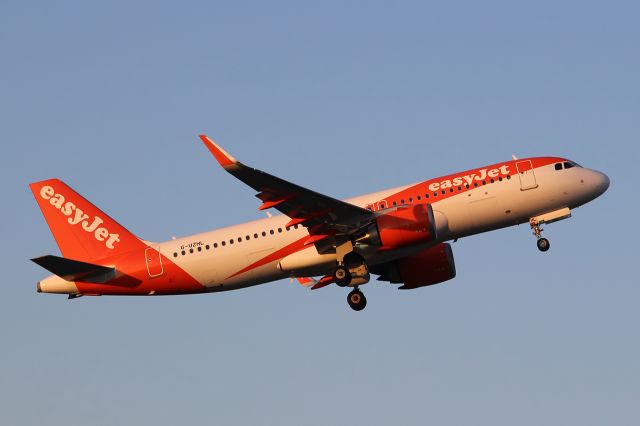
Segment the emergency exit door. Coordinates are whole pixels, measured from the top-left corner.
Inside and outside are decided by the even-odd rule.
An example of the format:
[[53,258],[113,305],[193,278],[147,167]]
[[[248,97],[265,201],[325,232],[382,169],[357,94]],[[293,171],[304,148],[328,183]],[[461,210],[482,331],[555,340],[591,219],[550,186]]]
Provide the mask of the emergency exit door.
[[516,166],[520,180],[521,190],[527,190],[536,188],[538,186],[536,181],[534,169],[531,160],[524,160],[516,163]]
[[160,248],[147,247],[145,251],[146,267],[147,265],[148,274],[150,278],[161,276],[163,273],[163,268],[162,261],[160,253]]

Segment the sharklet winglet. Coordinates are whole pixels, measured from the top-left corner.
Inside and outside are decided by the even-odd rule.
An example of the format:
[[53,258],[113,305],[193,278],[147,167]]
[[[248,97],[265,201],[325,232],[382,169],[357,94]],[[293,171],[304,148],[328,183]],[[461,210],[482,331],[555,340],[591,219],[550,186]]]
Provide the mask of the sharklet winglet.
[[222,167],[226,169],[239,163],[233,156],[232,156],[219,146],[210,138],[204,134],[198,135],[207,148],[213,155]]

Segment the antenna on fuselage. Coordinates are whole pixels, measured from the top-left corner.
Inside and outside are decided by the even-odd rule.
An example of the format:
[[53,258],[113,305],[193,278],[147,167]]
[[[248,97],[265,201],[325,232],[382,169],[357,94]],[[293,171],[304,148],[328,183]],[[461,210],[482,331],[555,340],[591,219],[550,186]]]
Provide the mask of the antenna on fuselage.
[[517,156],[513,154],[512,155],[512,159],[514,160],[518,160]]

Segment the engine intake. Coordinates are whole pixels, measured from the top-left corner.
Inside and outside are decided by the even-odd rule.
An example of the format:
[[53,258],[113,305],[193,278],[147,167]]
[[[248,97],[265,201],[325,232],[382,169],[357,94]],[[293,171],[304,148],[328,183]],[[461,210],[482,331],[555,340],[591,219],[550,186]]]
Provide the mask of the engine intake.
[[381,250],[390,250],[413,245],[427,243],[436,239],[437,234],[433,212],[432,208],[430,204],[415,204],[415,205],[399,207],[395,210],[377,218],[374,229]]

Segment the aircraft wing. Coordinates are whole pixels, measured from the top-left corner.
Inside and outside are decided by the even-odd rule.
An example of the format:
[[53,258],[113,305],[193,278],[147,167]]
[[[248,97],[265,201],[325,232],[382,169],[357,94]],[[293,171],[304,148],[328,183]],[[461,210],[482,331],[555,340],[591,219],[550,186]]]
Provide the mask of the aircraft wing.
[[292,226],[300,224],[308,228],[311,236],[307,244],[318,241],[328,236],[340,234],[349,234],[359,229],[373,220],[374,213],[366,209],[354,205],[313,191],[243,164],[227,153],[212,140],[205,135],[200,135],[201,140],[225,170],[258,192],[257,196],[263,203],[259,209],[275,208],[292,219],[285,226]]

